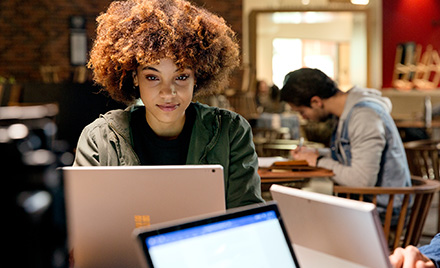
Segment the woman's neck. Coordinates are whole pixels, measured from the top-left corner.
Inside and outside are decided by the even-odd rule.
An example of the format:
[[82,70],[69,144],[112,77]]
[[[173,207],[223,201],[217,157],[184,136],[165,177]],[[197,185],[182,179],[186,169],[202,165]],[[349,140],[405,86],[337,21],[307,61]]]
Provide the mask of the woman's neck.
[[186,120],[186,116],[184,115],[180,121],[176,123],[176,122],[169,123],[169,124],[152,119],[149,120],[147,115],[146,118],[147,122],[156,135],[162,138],[167,140],[171,140],[176,138],[179,136],[183,129]]

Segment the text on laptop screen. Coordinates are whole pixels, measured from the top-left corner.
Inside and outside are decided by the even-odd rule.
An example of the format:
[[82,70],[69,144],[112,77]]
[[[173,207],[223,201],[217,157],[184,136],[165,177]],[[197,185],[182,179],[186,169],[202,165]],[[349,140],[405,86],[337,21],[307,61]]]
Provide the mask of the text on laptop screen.
[[150,256],[155,267],[204,267],[287,267],[296,267],[275,211],[268,211],[252,215],[222,221],[170,232],[146,238],[145,243],[149,250]]

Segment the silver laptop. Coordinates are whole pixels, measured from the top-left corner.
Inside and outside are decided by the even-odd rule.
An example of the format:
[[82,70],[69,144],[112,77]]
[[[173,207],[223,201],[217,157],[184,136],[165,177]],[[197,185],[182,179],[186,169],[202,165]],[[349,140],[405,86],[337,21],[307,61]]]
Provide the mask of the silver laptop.
[[133,233],[141,253],[141,261],[147,266],[151,268],[159,267],[164,268],[217,268],[221,267],[236,268],[274,267],[279,268],[295,268],[299,267],[277,206],[275,202],[264,204],[256,204],[229,210],[225,213],[210,215],[161,224],[144,228],[136,229]]
[[277,201],[288,232],[299,262],[302,267],[363,267],[386,268],[392,267],[388,258],[389,250],[383,234],[383,229],[375,205],[369,203],[352,200],[329,195],[306,191],[278,185],[272,185],[270,189],[273,199]]
[[219,165],[186,165],[182,166],[142,166],[120,167],[63,167],[66,207],[69,248],[73,256],[75,267],[140,267],[135,245],[132,240],[132,233],[135,228],[177,219],[225,210],[225,197],[223,168]]

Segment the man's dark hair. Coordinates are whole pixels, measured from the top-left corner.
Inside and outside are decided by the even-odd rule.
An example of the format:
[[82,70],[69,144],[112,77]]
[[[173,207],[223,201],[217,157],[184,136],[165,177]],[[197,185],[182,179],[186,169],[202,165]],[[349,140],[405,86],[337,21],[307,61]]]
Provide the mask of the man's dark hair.
[[313,96],[317,96],[323,99],[327,99],[333,96],[340,91],[334,81],[321,71],[317,69],[306,68],[302,68],[286,74],[284,81],[284,85],[281,91],[281,100],[292,104],[296,106],[305,106],[310,107],[310,101]]

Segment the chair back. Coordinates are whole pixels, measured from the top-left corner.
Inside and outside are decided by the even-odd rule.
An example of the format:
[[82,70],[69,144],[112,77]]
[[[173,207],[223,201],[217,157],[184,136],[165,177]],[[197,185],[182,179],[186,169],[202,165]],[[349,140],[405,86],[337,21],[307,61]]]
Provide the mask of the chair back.
[[[428,179],[440,181],[440,160],[439,156],[440,150],[440,140],[428,139],[420,140],[412,141],[404,143],[404,146],[407,158],[409,168],[412,175],[419,176],[424,179]],[[440,232],[440,206],[438,206],[437,211],[437,229],[435,233]],[[440,194],[438,197],[440,201]],[[431,236],[435,234],[429,234]]]
[[[361,201],[371,200],[377,206],[377,195],[388,195],[389,198],[383,223],[383,227],[385,238],[389,243],[391,251],[398,247],[405,247],[408,245],[417,245],[420,239],[423,227],[429,211],[433,196],[440,188],[440,182],[433,180],[425,180],[420,177],[412,176],[412,187],[359,187],[337,186],[335,185],[333,191],[335,195],[351,199],[358,199]],[[398,217],[398,222],[396,226],[392,226],[393,210],[393,206],[396,195],[403,195],[403,200]]]
[[429,139],[425,140],[420,140],[403,143],[405,149],[409,167],[411,174],[414,175],[419,176],[425,179],[433,179],[440,180],[440,175],[439,170],[440,164],[439,160],[440,144],[440,140],[433,140]]

